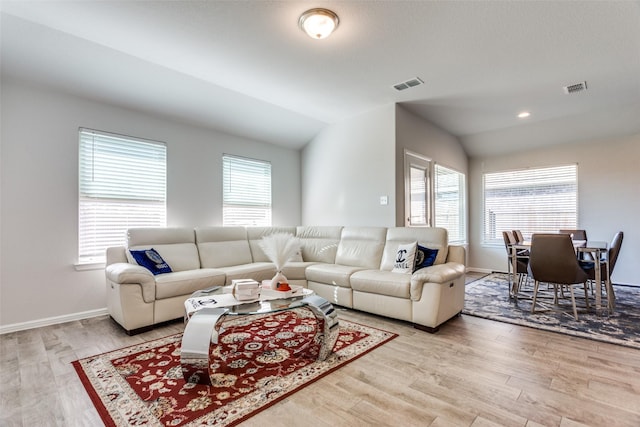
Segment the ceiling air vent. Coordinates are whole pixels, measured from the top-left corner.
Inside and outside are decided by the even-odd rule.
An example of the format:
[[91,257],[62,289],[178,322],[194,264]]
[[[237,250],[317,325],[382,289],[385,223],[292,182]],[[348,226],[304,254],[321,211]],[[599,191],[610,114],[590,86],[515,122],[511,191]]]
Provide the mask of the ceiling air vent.
[[565,94],[569,94],[586,90],[587,88],[587,83],[588,82],[584,81],[582,82],[566,86],[563,88],[565,93]]
[[401,91],[409,88],[412,87],[420,85],[424,83],[420,78],[416,77],[415,78],[393,85],[393,86],[396,90]]

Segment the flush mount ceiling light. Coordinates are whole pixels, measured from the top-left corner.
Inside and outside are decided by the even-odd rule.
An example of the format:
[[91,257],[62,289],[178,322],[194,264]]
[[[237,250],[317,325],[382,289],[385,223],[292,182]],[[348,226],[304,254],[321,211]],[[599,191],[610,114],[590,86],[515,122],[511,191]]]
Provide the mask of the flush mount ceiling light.
[[530,112],[526,111],[524,111],[520,113],[516,116],[519,118],[526,118],[530,116],[531,115]]
[[317,39],[323,39],[329,36],[338,26],[339,22],[339,18],[333,11],[322,8],[316,8],[305,11],[299,18],[299,27],[312,38]]

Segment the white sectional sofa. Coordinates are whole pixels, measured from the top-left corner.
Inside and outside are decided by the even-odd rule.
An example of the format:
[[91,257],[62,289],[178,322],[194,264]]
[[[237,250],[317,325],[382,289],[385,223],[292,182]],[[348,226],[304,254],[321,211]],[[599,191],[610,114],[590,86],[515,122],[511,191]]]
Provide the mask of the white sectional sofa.
[[[184,301],[195,291],[213,286],[229,285],[233,279],[250,278],[260,281],[274,277],[275,268],[259,246],[262,237],[274,233],[288,233],[297,237],[302,245],[299,259],[288,262],[283,271],[290,283],[307,287],[333,304],[411,322],[418,328],[434,332],[443,323],[460,313],[464,305],[465,250],[460,246],[449,246],[445,229],[437,228],[310,226],[292,227],[211,227],[183,228],[137,228],[128,230],[126,247],[114,247],[107,250],[106,274],[108,309],[112,318],[131,334],[146,330],[159,323],[182,317],[184,313]],[[438,252],[433,265],[408,273],[392,272],[399,245],[413,242]],[[137,263],[130,251],[152,249],[157,251],[172,271],[155,275]]]

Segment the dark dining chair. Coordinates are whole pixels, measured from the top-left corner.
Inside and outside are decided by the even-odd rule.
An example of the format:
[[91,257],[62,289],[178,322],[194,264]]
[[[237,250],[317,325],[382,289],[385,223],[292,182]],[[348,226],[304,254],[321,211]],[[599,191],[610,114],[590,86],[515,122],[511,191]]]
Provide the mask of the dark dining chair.
[[[582,229],[567,229],[563,230],[559,230],[559,233],[570,234],[573,240],[582,240],[587,241],[587,234],[586,230]],[[578,259],[584,261],[594,260],[593,259],[592,255],[589,253],[582,252],[578,254]]]
[[[511,296],[516,296],[520,289],[523,280],[526,280],[528,272],[527,266],[528,264],[528,252],[517,251],[516,260],[517,258],[517,264],[516,271],[514,271],[514,288],[510,290]],[[512,255],[512,251],[514,251],[513,245],[518,242],[515,237],[512,231],[502,231],[503,238],[507,255],[508,267],[507,271],[510,272],[513,270]]]
[[576,256],[571,237],[567,234],[558,233],[556,234],[532,234],[528,271],[534,281],[533,299],[531,313],[535,312],[540,282],[551,284],[554,289],[554,303],[558,304],[558,287],[567,287],[570,292],[573,310],[573,317],[578,320],[577,307],[573,287],[580,284],[584,290],[586,307],[589,308],[588,293],[587,287],[588,275],[581,267]]
[[524,237],[522,232],[520,231],[522,230],[514,230],[512,231],[516,241],[518,242],[522,242],[524,241]]
[[572,230],[566,229],[562,230],[559,230],[559,233],[566,234],[570,234],[572,238],[572,240],[588,240],[586,230],[580,229],[574,229]]
[[[619,231],[614,236],[611,242],[607,253],[602,256],[606,258],[600,259],[600,276],[602,281],[611,285],[611,287],[606,289],[608,298],[615,298],[613,291],[611,279],[620,251],[624,235],[623,231]],[[589,262],[583,262],[581,265],[588,275],[590,281],[595,281],[595,262],[591,261]],[[607,259],[609,264],[608,273],[606,263]]]

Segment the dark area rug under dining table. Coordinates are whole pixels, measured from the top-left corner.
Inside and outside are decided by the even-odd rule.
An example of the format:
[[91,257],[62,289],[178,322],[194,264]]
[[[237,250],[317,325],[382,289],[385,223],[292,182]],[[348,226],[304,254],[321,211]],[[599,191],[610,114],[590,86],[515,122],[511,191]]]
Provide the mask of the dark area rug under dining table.
[[[593,294],[590,299],[591,309],[586,310],[584,302],[584,293],[578,289],[575,290],[579,308],[577,322],[571,314],[571,302],[569,297],[555,305],[549,299],[545,305],[550,310],[531,312],[531,299],[524,295],[516,300],[509,298],[509,286],[508,275],[503,273],[494,273],[470,282],[466,285],[464,314],[519,325],[640,349],[640,287],[623,285],[614,285],[616,298],[615,313],[609,314],[606,310],[600,316],[595,313]],[[606,307],[606,300],[603,296],[603,307]],[[544,310],[538,306],[535,310]]]

